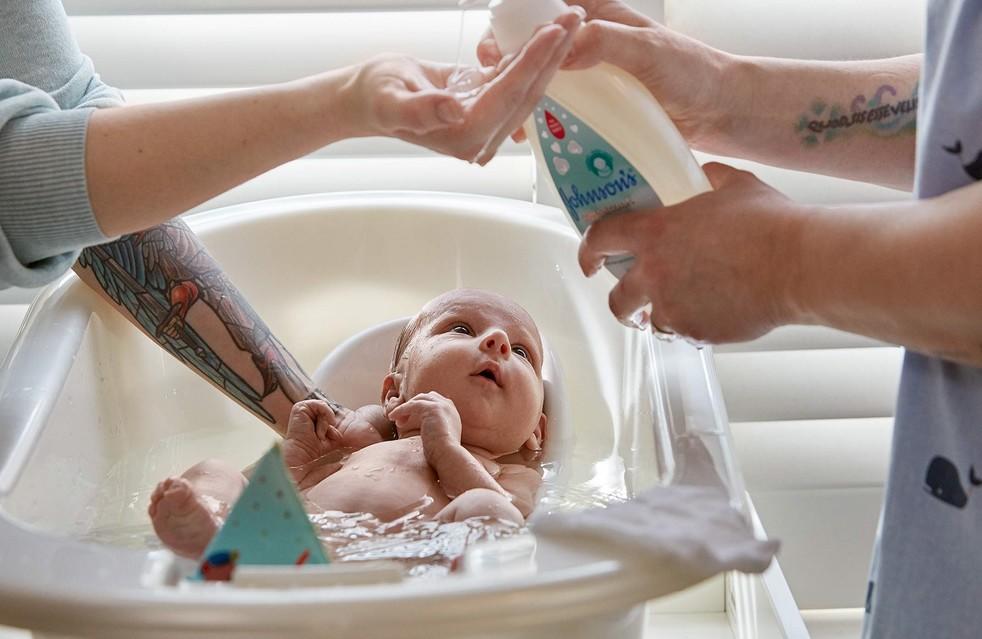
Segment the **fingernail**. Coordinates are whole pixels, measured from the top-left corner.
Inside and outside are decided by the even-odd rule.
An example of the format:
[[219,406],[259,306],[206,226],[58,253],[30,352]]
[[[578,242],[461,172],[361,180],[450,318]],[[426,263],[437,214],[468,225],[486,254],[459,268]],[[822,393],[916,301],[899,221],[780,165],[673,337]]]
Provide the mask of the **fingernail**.
[[447,100],[440,103],[437,107],[437,114],[439,119],[446,124],[456,124],[462,121],[463,115],[461,107],[456,101]]

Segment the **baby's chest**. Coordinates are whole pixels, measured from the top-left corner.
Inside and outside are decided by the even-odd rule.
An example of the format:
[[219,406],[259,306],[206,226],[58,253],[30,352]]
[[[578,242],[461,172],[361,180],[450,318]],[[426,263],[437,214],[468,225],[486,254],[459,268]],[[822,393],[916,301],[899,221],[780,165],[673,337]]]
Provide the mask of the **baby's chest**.
[[366,482],[390,487],[408,483],[411,486],[435,483],[436,475],[427,462],[418,438],[411,439],[380,443],[364,449],[352,455],[337,473],[332,478],[336,480],[351,481],[361,483]]

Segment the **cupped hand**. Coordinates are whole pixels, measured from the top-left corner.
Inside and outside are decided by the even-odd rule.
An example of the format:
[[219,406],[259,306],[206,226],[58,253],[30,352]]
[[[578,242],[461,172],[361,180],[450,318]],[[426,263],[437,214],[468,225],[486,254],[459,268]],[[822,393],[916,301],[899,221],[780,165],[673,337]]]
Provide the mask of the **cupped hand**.
[[[691,146],[710,150],[735,103],[735,96],[723,89],[724,71],[732,57],[707,45],[667,28],[619,0],[571,0],[570,4],[581,8],[586,14],[586,21],[575,36],[571,51],[562,63],[562,70],[580,70],[605,62],[621,68],[637,78],[661,104]],[[494,65],[502,57],[493,36],[489,30],[478,45],[478,58],[483,65]],[[514,137],[518,140],[525,138],[521,131],[516,131]]]
[[650,304],[650,322],[657,330],[673,332],[699,342],[718,343],[751,340],[778,326],[800,320],[803,314],[795,301],[802,229],[808,216],[806,207],[795,203],[757,179],[753,174],[715,162],[703,167],[715,189],[670,207],[612,215],[598,221],[589,228],[579,248],[580,266],[587,275],[598,273],[607,256],[628,253],[636,257],[630,269],[610,292],[609,303],[612,313],[626,324],[633,325],[631,318]]
[[409,57],[385,55],[361,65],[350,87],[356,104],[366,105],[364,134],[391,136],[478,164],[486,164],[511,132],[526,119],[540,99],[561,62],[569,52],[580,23],[580,13],[571,10],[551,24],[541,28],[519,53],[482,69],[472,69],[469,75],[470,84],[465,92],[453,85],[455,65],[420,61]]

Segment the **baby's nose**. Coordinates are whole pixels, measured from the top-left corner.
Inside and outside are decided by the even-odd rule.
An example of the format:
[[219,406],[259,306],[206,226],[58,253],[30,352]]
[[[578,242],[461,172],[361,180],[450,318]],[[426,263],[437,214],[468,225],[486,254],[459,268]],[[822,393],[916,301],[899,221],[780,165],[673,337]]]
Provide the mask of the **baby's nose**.
[[485,351],[492,352],[497,352],[504,356],[510,354],[510,343],[506,335],[501,331],[494,331],[483,339],[482,346]]

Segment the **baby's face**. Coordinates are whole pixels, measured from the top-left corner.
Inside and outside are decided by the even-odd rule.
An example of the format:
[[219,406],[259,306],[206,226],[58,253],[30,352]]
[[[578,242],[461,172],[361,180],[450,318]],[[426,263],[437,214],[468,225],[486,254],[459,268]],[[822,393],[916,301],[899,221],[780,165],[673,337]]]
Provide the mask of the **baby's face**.
[[420,393],[435,391],[453,401],[460,415],[463,428],[462,443],[482,448],[494,454],[506,454],[519,450],[540,423],[543,404],[543,386],[541,372],[543,356],[541,340],[536,326],[526,311],[506,298],[489,292],[472,290],[456,290],[443,295],[430,302],[421,312],[425,318],[406,350],[400,367],[405,375],[403,397],[410,398]]

